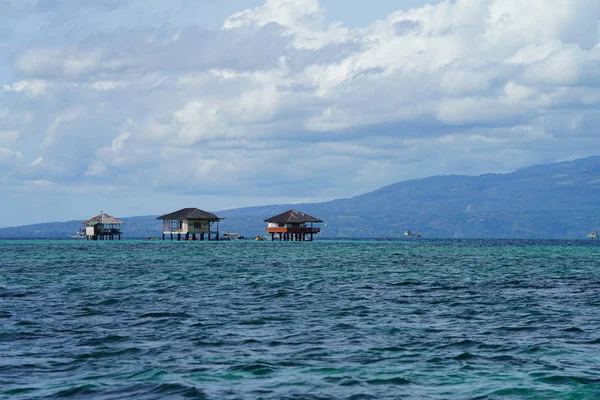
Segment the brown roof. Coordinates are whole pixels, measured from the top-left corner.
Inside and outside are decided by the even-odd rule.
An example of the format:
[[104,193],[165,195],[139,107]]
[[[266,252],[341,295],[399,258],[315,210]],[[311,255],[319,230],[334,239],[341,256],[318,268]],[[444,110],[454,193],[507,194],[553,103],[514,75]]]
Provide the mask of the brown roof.
[[223,218],[218,216],[212,213],[195,208],[185,208],[159,217],[156,219],[163,220],[176,220],[195,219],[204,220],[217,221],[225,218]]
[[264,220],[265,222],[274,223],[299,223],[312,222],[319,223],[324,222],[319,219],[298,211],[296,210],[289,210],[283,213]]
[[101,214],[83,222],[81,223],[84,225],[89,226],[93,226],[98,224],[113,225],[121,224],[125,224],[126,223],[114,217],[104,213],[101,213]]

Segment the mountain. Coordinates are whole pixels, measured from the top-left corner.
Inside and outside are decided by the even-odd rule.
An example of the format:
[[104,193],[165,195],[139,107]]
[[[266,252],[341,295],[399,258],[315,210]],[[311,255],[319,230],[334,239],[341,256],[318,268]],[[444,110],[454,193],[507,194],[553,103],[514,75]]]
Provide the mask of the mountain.
[[[419,231],[424,237],[517,238],[585,238],[589,231],[600,230],[600,156],[571,161],[524,168],[508,174],[489,174],[478,176],[438,176],[401,182],[356,197],[319,203],[242,208],[216,212],[226,218],[220,225],[220,230],[238,232],[248,237],[264,233],[264,219],[291,208],[295,208],[325,220],[321,237],[331,238],[340,237],[386,238],[403,237],[405,230]],[[79,221],[71,221],[0,229],[0,237],[69,237],[81,226]],[[153,216],[124,218],[126,237],[159,236],[161,225]]]
[[[65,239],[69,238],[76,233],[79,229],[83,228],[82,221],[78,220],[70,220],[72,221],[44,223],[3,228],[0,228],[0,239],[16,238],[57,239]],[[161,221],[157,221],[155,216],[137,216],[135,217],[128,217],[120,218],[125,224],[124,229],[125,233],[124,238],[139,238],[158,235],[162,226]]]

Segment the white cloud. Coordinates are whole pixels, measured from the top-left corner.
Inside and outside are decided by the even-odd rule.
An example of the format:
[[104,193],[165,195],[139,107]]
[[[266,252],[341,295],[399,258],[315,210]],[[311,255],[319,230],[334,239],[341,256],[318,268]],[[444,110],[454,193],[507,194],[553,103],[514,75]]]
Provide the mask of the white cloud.
[[98,80],[100,81],[96,81],[92,82],[91,87],[94,89],[107,91],[112,90],[118,87],[124,85],[122,84],[124,83],[107,80]]
[[513,56],[507,58],[504,62],[511,64],[529,64],[543,60],[553,53],[562,49],[564,45],[560,40],[553,40],[541,44],[533,43],[520,48]]
[[47,133],[45,138],[42,144],[42,148],[51,148],[58,143],[56,143],[64,131],[64,126],[71,123],[75,122],[84,112],[80,107],[75,106],[64,111],[54,118],[52,122],[47,129]]
[[349,30],[340,22],[327,25],[324,24],[324,16],[318,0],[267,0],[263,6],[253,9],[244,10],[229,17],[222,26],[226,30],[232,30],[247,27],[261,28],[271,23],[280,24],[284,29],[285,35],[293,36],[295,46],[308,49],[318,49],[331,44],[338,44],[346,42],[349,38]]
[[22,153],[16,150],[8,148],[4,148],[0,147],[0,163],[7,163],[20,161],[20,160],[24,158]]
[[[106,31],[89,37],[63,38],[45,42],[40,36],[20,45],[11,68],[14,78],[3,83],[0,93],[0,144],[3,160],[27,160],[23,168],[8,170],[15,179],[59,182],[58,186],[120,185],[135,190],[225,194],[240,192],[262,198],[291,189],[300,198],[328,198],[359,193],[401,179],[448,172],[471,173],[506,170],[541,161],[551,161],[593,154],[597,141],[600,71],[599,3],[594,0],[467,0],[445,1],[392,13],[362,28],[350,30],[340,22],[330,24],[318,0],[266,0],[263,5],[230,15],[219,31],[207,31],[195,26],[160,26]],[[108,18],[123,12],[117,1],[95,11]],[[130,12],[138,3],[123,8]]]
[[43,157],[41,156],[39,157],[29,165],[33,167],[38,165],[43,161]]
[[35,48],[24,52],[18,56],[15,62],[15,68],[22,74],[29,77],[39,77],[50,78],[65,77],[69,79],[77,79],[91,75],[97,75],[103,73],[111,73],[118,72],[130,65],[130,61],[126,58],[110,58],[101,50],[81,50],[76,48],[64,49],[40,48]]
[[122,149],[125,142],[128,138],[129,138],[130,134],[129,132],[123,132],[123,133],[119,135],[114,139],[113,140],[111,145],[111,149],[114,153],[118,152]]
[[43,94],[48,86],[48,82],[43,80],[35,79],[27,82],[27,80],[19,81],[9,85],[3,85],[3,90],[6,92],[22,92],[26,93],[30,97],[36,98]]

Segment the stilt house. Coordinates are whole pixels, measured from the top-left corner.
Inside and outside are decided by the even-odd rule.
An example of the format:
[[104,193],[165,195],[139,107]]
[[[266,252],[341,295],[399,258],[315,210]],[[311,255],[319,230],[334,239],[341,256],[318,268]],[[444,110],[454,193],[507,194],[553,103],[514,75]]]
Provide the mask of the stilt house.
[[85,226],[85,235],[87,240],[113,240],[116,236],[120,241],[122,233],[121,230],[121,225],[125,224],[124,222],[101,211],[101,214],[83,222]]
[[276,235],[280,241],[307,241],[305,240],[313,241],[314,235],[320,232],[320,227],[314,227],[314,223],[322,223],[323,221],[319,219],[295,210],[289,210],[283,213],[264,220],[268,224],[266,231],[271,234],[271,239],[275,241]]
[[212,234],[217,241],[219,237],[219,221],[223,218],[211,213],[195,208],[185,208],[156,218],[163,221],[162,240],[165,240],[165,236],[170,236],[171,241],[176,237],[178,241],[183,239],[187,240],[205,239],[212,240]]

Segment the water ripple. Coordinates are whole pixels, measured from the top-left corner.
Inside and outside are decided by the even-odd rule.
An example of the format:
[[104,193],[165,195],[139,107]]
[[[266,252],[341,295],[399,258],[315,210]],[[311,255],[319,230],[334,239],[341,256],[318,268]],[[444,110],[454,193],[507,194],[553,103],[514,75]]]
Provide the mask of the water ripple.
[[112,399],[144,398],[257,399],[391,399],[600,398],[600,360],[597,350],[600,339],[600,244],[581,242],[503,241],[320,241],[309,244],[249,242],[160,243],[154,242],[0,241],[0,397],[19,399],[55,398]]

